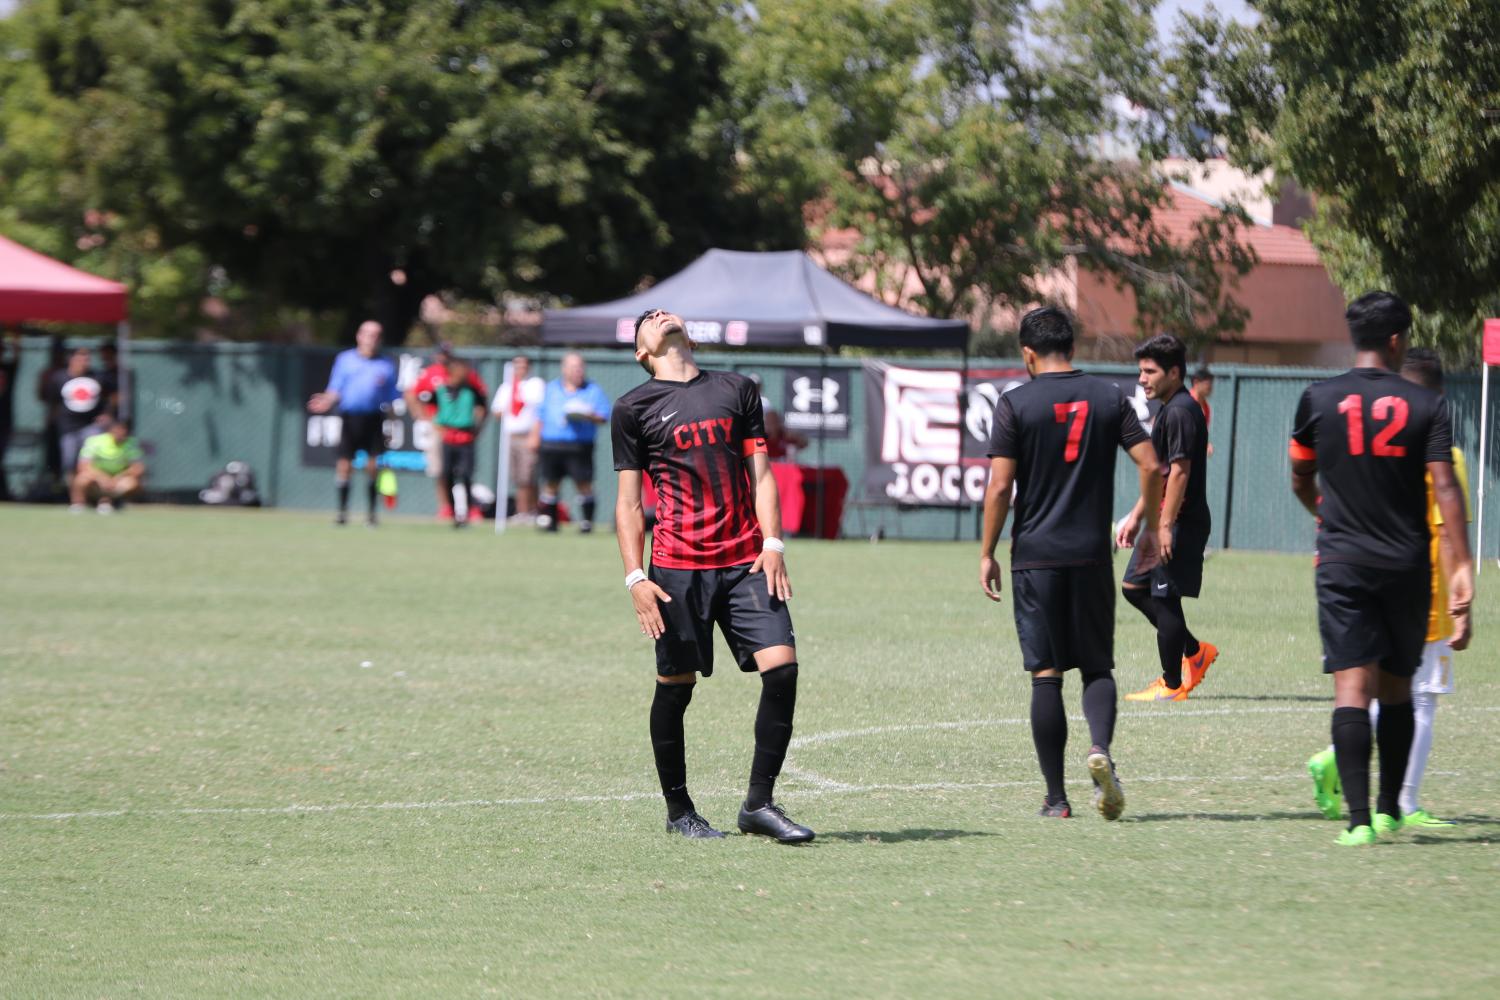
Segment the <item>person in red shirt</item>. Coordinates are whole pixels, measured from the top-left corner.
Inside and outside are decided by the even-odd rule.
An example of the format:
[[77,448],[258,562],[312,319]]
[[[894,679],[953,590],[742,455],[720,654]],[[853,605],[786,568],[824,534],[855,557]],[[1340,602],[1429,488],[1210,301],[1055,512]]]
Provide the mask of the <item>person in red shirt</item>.
[[446,379],[433,390],[434,410],[432,421],[442,440],[443,483],[452,499],[454,528],[462,528],[478,510],[470,501],[475,458],[475,441],[484,424],[487,390],[465,358],[449,356]]
[[[1203,413],[1206,428],[1211,429],[1212,409],[1209,401],[1214,387],[1214,375],[1207,365],[1203,364],[1198,367],[1193,376],[1190,394]],[[1213,447],[1211,443],[1207,446],[1207,455],[1212,457]]]
[[[762,683],[748,793],[737,820],[740,830],[792,844],[813,840],[813,831],[792,821],[771,796],[791,739],[798,671],[795,637],[786,604],[792,592],[784,561],[779,499],[767,455],[762,406],[756,385],[743,374],[699,369],[682,318],[662,310],[648,310],[635,321],[636,358],[653,378],[622,396],[612,411],[612,440],[619,487],[616,511],[617,538],[640,631],[654,639],[657,681],[649,720],[655,761],[667,809],[667,832],[693,838],[723,837],[696,810],[687,790],[683,720],[698,674],[712,675],[714,624],[719,626],[742,672],[758,672]],[[645,528],[641,483],[650,474],[658,499],[649,573],[642,568]]]
[[[452,356],[452,348],[446,343],[439,345],[431,364],[424,368],[417,379],[407,390],[404,397],[414,423],[414,436],[423,449],[426,459],[425,472],[434,481],[437,497],[439,521],[452,518],[451,489],[445,482],[442,460],[443,454],[443,441],[441,435],[431,422],[436,407],[435,389],[447,383],[449,362]],[[483,397],[484,387],[476,372],[470,367],[468,378],[470,383]]]

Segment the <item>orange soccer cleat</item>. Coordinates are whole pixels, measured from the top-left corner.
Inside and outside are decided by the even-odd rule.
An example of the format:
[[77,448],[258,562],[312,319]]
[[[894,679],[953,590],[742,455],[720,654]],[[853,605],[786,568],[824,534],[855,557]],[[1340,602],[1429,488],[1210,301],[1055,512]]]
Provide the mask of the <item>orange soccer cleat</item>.
[[1181,687],[1175,689],[1167,687],[1162,677],[1158,676],[1145,689],[1125,695],[1125,701],[1185,701],[1188,696],[1188,689],[1186,683]]
[[1193,657],[1183,657],[1183,681],[1182,690],[1185,695],[1193,691],[1204,679],[1209,669],[1216,660],[1219,654],[1217,647],[1212,644],[1200,641],[1200,649]]

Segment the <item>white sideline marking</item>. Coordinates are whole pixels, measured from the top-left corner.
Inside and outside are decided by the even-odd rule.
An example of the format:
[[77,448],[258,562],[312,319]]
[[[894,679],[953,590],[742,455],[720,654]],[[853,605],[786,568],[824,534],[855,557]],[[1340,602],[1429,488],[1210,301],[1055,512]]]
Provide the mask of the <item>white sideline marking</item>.
[[[36,814],[0,813],[0,821],[55,821],[131,817],[258,816],[394,811],[426,811],[469,808],[482,809],[518,806],[628,802],[659,797],[657,791],[601,795],[545,796],[509,798],[366,803],[295,804],[271,807],[206,807],[62,811]],[[798,794],[809,796],[887,792],[966,791],[1035,786],[1036,779],[990,782],[938,782],[907,784],[846,784],[803,769],[783,767],[784,774],[815,786]],[[897,725],[813,734],[792,740],[792,748],[863,736],[895,733],[963,729],[1029,723],[1027,717]],[[1263,714],[1292,714],[1330,711],[1330,705],[1236,709],[1231,708],[1176,711],[1121,712],[1119,718],[1141,719]],[[1204,781],[1305,781],[1305,771],[1280,774],[1227,776],[1222,775],[1128,776],[1129,783],[1174,783]],[[1452,706],[1458,712],[1500,712],[1500,706]],[[702,792],[705,798],[743,795],[742,789]],[[1429,771],[1434,776],[1461,776],[1461,772]]]
[[[790,749],[860,737],[889,734],[967,729],[1029,724],[1029,717],[1016,717],[942,722],[899,724],[823,732],[792,738]],[[1158,721],[1176,718],[1241,715],[1327,713],[1332,710],[1332,698],[1320,705],[1180,710],[1119,711],[1117,725],[1126,721]],[[1453,710],[1465,712],[1500,712],[1500,706],[1453,706]],[[1069,714],[1069,720],[1075,722],[1087,721],[1082,714]]]

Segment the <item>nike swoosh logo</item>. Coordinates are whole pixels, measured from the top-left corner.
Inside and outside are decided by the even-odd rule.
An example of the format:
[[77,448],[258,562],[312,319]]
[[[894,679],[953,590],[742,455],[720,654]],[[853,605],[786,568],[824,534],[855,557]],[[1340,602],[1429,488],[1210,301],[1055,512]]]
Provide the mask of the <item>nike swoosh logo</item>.
[[672,413],[666,414],[660,418],[662,422],[666,422],[674,416],[680,411],[672,411]]

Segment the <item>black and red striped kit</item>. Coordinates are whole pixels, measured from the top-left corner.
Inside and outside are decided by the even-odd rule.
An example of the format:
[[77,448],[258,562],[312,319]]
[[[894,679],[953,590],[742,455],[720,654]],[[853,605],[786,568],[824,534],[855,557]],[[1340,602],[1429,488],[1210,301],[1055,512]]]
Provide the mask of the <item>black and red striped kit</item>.
[[754,670],[753,652],[773,645],[792,644],[791,622],[784,603],[767,595],[764,575],[748,573],[763,545],[746,458],[766,450],[764,422],[758,386],[745,376],[729,372],[703,370],[686,383],[652,379],[620,397],[612,413],[612,439],[616,471],[641,470],[657,491],[656,518],[651,547],[650,578],[674,598],[661,607],[667,632],[657,643],[658,673],[712,672],[711,626],[718,623],[743,670]]

